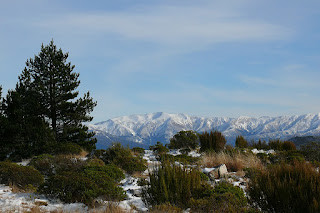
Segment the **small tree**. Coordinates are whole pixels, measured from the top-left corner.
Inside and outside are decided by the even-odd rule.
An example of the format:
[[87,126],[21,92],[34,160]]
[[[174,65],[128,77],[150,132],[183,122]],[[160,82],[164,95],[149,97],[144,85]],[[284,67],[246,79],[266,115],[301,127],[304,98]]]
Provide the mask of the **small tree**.
[[191,149],[196,149],[199,145],[198,137],[196,133],[194,131],[188,130],[190,131],[181,131],[177,133],[170,139],[170,144],[167,146],[171,149]]
[[200,151],[204,152],[205,151],[214,151],[218,152],[223,150],[226,143],[226,140],[222,133],[218,131],[210,131],[210,133],[206,132],[199,134],[199,137],[201,146]]
[[248,147],[248,143],[247,140],[245,140],[243,136],[239,135],[241,136],[237,136],[235,143],[236,147],[241,148],[246,148]]

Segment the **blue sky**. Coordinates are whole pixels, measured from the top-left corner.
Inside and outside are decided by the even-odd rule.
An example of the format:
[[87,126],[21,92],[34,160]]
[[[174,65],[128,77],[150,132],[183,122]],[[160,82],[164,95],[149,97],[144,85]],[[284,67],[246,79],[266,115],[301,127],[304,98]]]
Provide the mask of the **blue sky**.
[[315,0],[301,1],[239,0],[223,1],[181,1],[120,0],[114,1],[80,1],[12,0],[8,1],[0,0],[0,83],[5,91],[14,87],[27,59],[39,53],[41,44],[48,44],[53,38],[56,45],[69,54],[69,61],[76,66],[75,71],[80,73],[81,84],[79,89],[82,94],[89,90],[98,104],[93,114],[95,122],[118,116],[163,111],[171,113],[184,113],[200,116],[224,116],[228,117],[249,116],[271,116],[316,113],[320,111],[319,83],[320,75],[320,1]]

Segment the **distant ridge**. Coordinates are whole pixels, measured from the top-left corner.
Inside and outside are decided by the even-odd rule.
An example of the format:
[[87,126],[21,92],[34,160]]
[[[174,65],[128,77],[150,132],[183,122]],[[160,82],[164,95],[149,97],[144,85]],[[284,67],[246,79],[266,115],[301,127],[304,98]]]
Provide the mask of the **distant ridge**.
[[300,115],[288,116],[270,117],[266,116],[257,118],[251,117],[246,117],[242,116],[238,118],[214,117],[202,117],[190,116],[186,114],[173,114],[161,112],[140,115],[133,115],[114,118],[106,121],[88,125],[90,130],[96,132],[96,136],[98,140],[97,148],[105,148],[115,141],[121,142],[125,145],[147,147],[154,144],[158,141],[168,143],[170,138],[176,133],[182,130],[192,130],[199,132],[209,131],[214,129],[222,132],[225,136],[229,144],[234,144],[235,139],[238,135],[242,135],[248,140],[256,140],[260,139],[264,140],[275,139],[288,139],[297,136],[320,136],[320,113]]

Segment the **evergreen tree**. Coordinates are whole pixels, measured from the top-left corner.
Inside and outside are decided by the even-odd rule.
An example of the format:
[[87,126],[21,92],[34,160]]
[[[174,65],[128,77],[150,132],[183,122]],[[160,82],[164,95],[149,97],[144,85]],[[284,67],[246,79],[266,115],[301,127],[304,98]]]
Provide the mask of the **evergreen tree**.
[[205,131],[204,133],[200,134],[199,133],[200,144],[201,148],[200,149],[201,152],[208,151],[214,151],[218,152],[223,150],[225,146],[226,142],[226,140],[224,136],[221,132],[217,131],[210,131],[210,133],[209,133]]
[[52,146],[54,141],[52,132],[49,127],[41,113],[41,107],[39,103],[39,93],[20,81],[16,86],[16,90],[9,91],[3,105],[3,110],[5,115],[6,123],[4,129],[3,139],[6,155],[13,160],[18,160],[45,152],[49,151]]
[[244,137],[240,135],[241,136],[237,136],[236,139],[235,143],[236,147],[241,148],[246,148],[248,147],[248,143],[244,138]]
[[167,146],[171,149],[179,149],[183,148],[184,149],[188,149],[192,150],[197,148],[199,146],[199,142],[197,134],[193,131],[189,130],[190,131],[181,131],[177,133],[170,139],[170,144]]
[[88,92],[81,98],[77,99],[79,92],[76,90],[80,84],[79,73],[72,72],[75,66],[68,62],[67,63],[68,53],[63,53],[61,49],[58,50],[52,39],[49,45],[45,46],[42,43],[41,52],[32,59],[27,60],[25,68],[19,78],[19,83],[23,85],[36,94],[35,99],[39,104],[38,112],[40,117],[50,124],[55,140],[59,143],[73,142],[89,150],[93,149],[95,147],[96,139],[92,138],[95,134],[88,131],[88,127],[87,127],[81,123],[93,120],[89,114],[96,105]]

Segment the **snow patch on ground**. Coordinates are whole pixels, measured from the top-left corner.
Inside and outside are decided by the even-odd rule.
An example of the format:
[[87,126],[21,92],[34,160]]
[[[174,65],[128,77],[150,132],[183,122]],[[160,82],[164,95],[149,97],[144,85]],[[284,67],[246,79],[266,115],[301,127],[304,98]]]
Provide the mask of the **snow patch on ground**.
[[255,154],[261,153],[270,154],[274,154],[275,152],[275,151],[271,149],[272,150],[259,150],[255,148],[256,149],[252,149],[251,152]]

